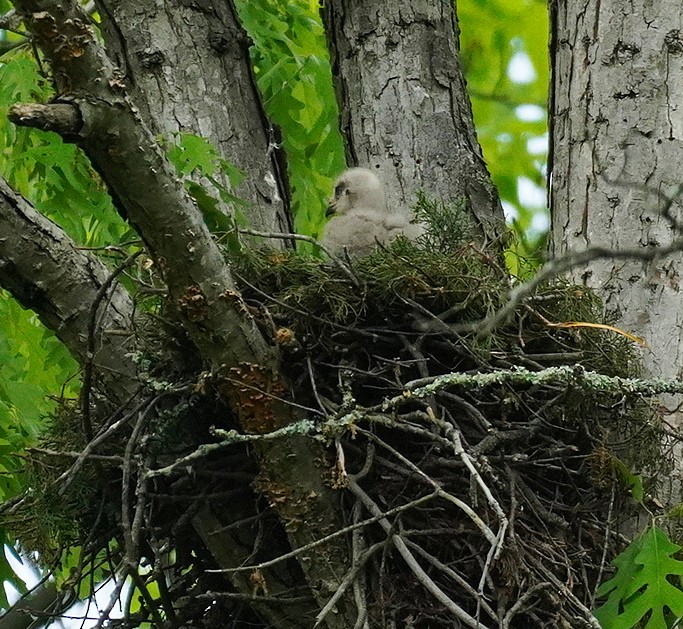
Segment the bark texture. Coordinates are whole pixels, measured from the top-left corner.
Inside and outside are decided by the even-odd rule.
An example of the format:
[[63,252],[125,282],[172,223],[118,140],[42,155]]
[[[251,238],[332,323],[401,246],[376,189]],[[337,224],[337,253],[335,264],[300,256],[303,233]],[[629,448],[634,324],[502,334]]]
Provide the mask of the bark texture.
[[[655,3],[640,0],[627,5],[617,0],[593,0],[585,3],[557,2],[553,21],[552,128],[551,197],[553,255],[599,246],[611,249],[634,249],[646,257],[680,237],[681,199],[680,155],[683,148],[683,20],[678,3],[668,0]],[[643,357],[650,372],[656,376],[680,377],[683,344],[680,332],[683,319],[680,280],[683,269],[679,255],[653,259],[599,260],[574,270],[573,279],[596,289],[603,296],[607,309],[615,315],[621,327],[642,336],[650,347]]]
[[129,219],[149,248],[168,284],[169,294],[195,342],[206,358],[217,363],[232,366],[244,361],[263,362],[269,359],[269,349],[251,321],[240,313],[241,305],[227,264],[204,222],[203,216],[190,197],[149,129],[130,100],[117,72],[96,40],[84,16],[77,7],[68,3],[21,1],[15,5],[51,63],[58,92],[68,94],[71,103],[79,109],[82,123],[77,140],[125,211]]
[[[289,393],[278,370],[277,354],[259,330],[234,284],[229,266],[208,230],[202,216],[174,172],[151,131],[128,96],[126,85],[97,41],[77,3],[57,0],[18,0],[14,4],[51,64],[58,93],[68,95],[69,103],[78,108],[82,124],[76,139],[119,201],[157,262],[157,268],[167,285],[169,298],[204,360],[225,377],[225,395],[245,432],[268,432],[301,418],[301,413],[288,403]],[[294,434],[276,445],[265,444],[254,448],[260,467],[260,490],[269,497],[271,505],[285,523],[291,545],[295,550],[340,528],[337,493],[327,481],[326,447],[304,435]],[[349,566],[345,540],[337,538],[317,551],[304,553],[298,558],[314,597],[321,606],[329,600]],[[344,628],[355,618],[354,602],[347,595],[337,603],[337,613],[326,618],[326,626]],[[222,548],[230,539],[218,530],[208,546],[217,562],[226,555]],[[135,553],[128,549],[131,560]]]
[[385,181],[388,207],[408,207],[414,203],[414,190],[422,187],[429,195],[448,201],[465,197],[485,234],[492,234],[503,221],[502,209],[486,168],[475,133],[469,99],[459,62],[459,32],[453,4],[439,0],[422,0],[408,4],[387,2],[380,0],[331,0],[324,9],[341,117],[341,129],[345,138],[348,163],[378,170]]
[[[81,364],[85,362],[89,350],[88,335],[93,305],[111,272],[95,257],[79,250],[74,242],[56,225],[40,214],[24,199],[11,190],[4,180],[0,179],[0,257],[0,284],[11,293],[24,307],[36,313],[47,328],[52,330]],[[104,380],[103,388],[107,390],[112,402],[124,403],[137,387],[135,366],[126,354],[133,349],[132,336],[134,305],[127,292],[115,283],[105,294],[94,320],[96,324],[92,330],[95,351],[92,357],[94,367]]]
[[[224,157],[248,175],[235,193],[250,203],[245,212],[250,223],[266,231],[291,232],[282,161],[276,160],[275,138],[261,106],[256,87],[252,79],[248,50],[251,41],[238,23],[233,1],[216,3],[203,0],[196,2],[141,3],[135,0],[118,1],[98,0],[95,4],[103,17],[102,26],[108,51],[130,87],[129,93],[142,118],[154,134],[167,134],[184,131],[198,134],[216,146]],[[272,240],[272,246],[283,246],[283,240]]]

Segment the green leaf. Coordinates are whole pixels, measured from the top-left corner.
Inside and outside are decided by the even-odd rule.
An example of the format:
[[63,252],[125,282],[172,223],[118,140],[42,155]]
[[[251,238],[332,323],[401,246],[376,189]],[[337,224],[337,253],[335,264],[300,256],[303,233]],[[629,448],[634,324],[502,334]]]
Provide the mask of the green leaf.
[[202,212],[206,225],[212,233],[217,233],[226,232],[234,230],[234,223],[232,219],[220,210],[218,200],[210,195],[204,187],[194,182],[186,182],[186,187]]
[[196,171],[201,175],[207,176],[215,174],[218,168],[218,163],[221,158],[216,148],[206,139],[191,133],[175,133],[174,136],[176,140],[167,153],[170,160],[180,174],[188,176]]
[[656,526],[653,526],[639,538],[633,541],[612,563],[617,569],[616,574],[598,588],[598,596],[607,598],[606,602],[594,612],[603,629],[630,629],[646,618],[644,629],[668,629],[666,609],[678,618],[683,618],[683,591],[672,583],[672,577],[683,577],[683,562],[673,557],[682,548],[672,543],[668,538],[665,532]]
[[[491,175],[505,204],[514,209],[517,219],[511,223],[527,245],[541,247],[546,240],[530,230],[534,214],[546,211],[545,207],[528,207],[525,200],[519,198],[520,181],[523,177],[544,188],[547,149],[540,153],[530,151],[529,140],[543,140],[547,133],[546,120],[526,120],[521,118],[519,107],[526,104],[538,106],[543,112],[547,107],[548,65],[548,8],[546,2],[537,0],[458,0],[458,14],[461,30],[461,58],[469,89],[478,137]],[[533,69],[533,76],[530,81],[518,82],[508,74],[514,55],[525,54]],[[527,249],[524,253],[540,258]]]
[[237,0],[237,6],[241,21],[254,42],[251,52],[257,82],[269,117],[281,129],[284,148],[287,154],[288,175],[292,193],[291,200],[296,232],[312,235],[317,233],[324,218],[326,200],[331,191],[331,180],[345,168],[344,150],[338,123],[338,111],[324,30],[320,19],[318,0],[293,0],[285,3],[273,0]]

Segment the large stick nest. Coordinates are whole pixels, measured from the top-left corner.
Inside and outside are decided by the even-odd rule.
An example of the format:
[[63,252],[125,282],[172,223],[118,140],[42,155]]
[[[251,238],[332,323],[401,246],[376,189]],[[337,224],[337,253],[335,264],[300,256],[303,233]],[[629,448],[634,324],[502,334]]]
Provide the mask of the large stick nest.
[[[484,251],[471,243],[459,208],[445,208],[422,200],[419,210],[430,226],[421,242],[398,241],[364,259],[322,263],[318,258],[272,251],[229,252],[249,313],[279,348],[291,398],[316,424],[311,437],[329,442],[329,460],[321,463],[337,491],[346,525],[360,524],[346,534],[355,564],[345,581],[372,627],[456,627],[479,621],[482,627],[590,627],[595,588],[622,542],[616,532],[619,517],[629,515],[627,495],[638,473],[645,481],[666,469],[660,420],[643,395],[616,388],[608,377],[601,386],[592,375],[637,377],[638,363],[633,341],[614,331],[583,325],[606,322],[600,301],[587,289],[558,282],[543,286],[494,332],[481,336],[481,323],[503,305],[511,286],[496,247]],[[275,499],[241,439],[217,446],[238,424],[221,392],[221,373],[200,372],[189,345],[170,348],[166,336],[148,340],[144,363],[148,385],[144,399],[135,401],[137,419],[103,441],[76,472],[73,458],[55,456],[55,451],[77,451],[78,413],[66,408],[55,421],[51,438],[27,460],[33,491],[9,518],[9,525],[22,530],[25,547],[40,550],[45,561],[64,562],[63,549],[83,545],[77,569],[84,579],[120,562],[128,525],[138,537],[135,547],[162,586],[157,598],[148,594],[133,616],[193,627],[243,626],[262,626],[254,600],[273,607],[309,596],[294,558],[268,569],[281,581],[275,589],[256,567],[244,573],[253,583],[253,598],[245,601],[222,575],[205,571],[216,566],[189,523],[207,505],[222,515],[253,566],[287,553],[287,535],[267,504]],[[139,490],[144,471],[171,465],[170,471]],[[130,409],[112,414],[110,426]],[[298,618],[301,627],[312,626],[312,619]],[[306,522],[290,521],[286,527],[306,526]]]

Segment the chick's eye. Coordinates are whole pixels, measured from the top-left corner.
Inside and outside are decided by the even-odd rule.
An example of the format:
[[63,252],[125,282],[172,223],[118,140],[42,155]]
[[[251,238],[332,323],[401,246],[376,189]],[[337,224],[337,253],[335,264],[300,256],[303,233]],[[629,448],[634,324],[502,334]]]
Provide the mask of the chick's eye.
[[338,184],[335,188],[334,193],[335,197],[341,197],[342,195],[346,190],[346,186],[343,184]]

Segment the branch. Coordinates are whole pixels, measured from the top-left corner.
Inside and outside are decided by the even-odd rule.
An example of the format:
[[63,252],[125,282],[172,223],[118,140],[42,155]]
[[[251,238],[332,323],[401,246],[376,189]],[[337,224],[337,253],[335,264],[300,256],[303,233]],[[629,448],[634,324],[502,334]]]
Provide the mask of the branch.
[[658,248],[641,248],[614,250],[604,247],[592,247],[582,251],[570,253],[547,263],[540,269],[532,279],[516,286],[510,293],[509,298],[505,305],[493,315],[477,325],[478,337],[483,339],[499,326],[504,324],[513,313],[519,304],[534,293],[536,289],[548,281],[563,274],[572,269],[599,259],[626,259],[648,261],[668,256],[683,251],[683,239],[673,240],[669,246]]
[[410,397],[425,398],[449,386],[460,386],[465,388],[478,389],[502,384],[523,385],[534,385],[555,384],[574,385],[582,389],[615,394],[630,394],[651,397],[666,393],[671,394],[683,393],[683,380],[657,378],[647,379],[610,376],[586,370],[578,364],[569,366],[551,367],[538,371],[533,371],[520,367],[507,370],[498,370],[488,373],[453,373],[411,381],[406,386],[406,391],[410,391],[410,396],[403,395],[394,397],[383,404],[385,408],[393,408],[405,403]]
[[[109,269],[93,255],[78,249],[75,243],[55,224],[36,211],[29,202],[12,190],[4,180],[0,180],[0,285],[6,289],[26,308],[35,312],[46,327],[54,332],[81,365],[91,360],[103,380],[105,390],[111,398],[121,402],[129,398],[136,388],[136,367],[127,355],[133,322],[134,305],[128,293],[118,283],[106,288],[110,274]],[[86,332],[90,315],[90,306],[102,290],[106,290],[107,306],[99,311],[98,325],[93,327],[90,352]]]
[[[241,362],[265,363],[271,357],[267,346],[252,320],[247,317],[227,264],[204,222],[203,218],[150,129],[144,124],[127,95],[124,82],[96,38],[87,17],[73,0],[19,0],[13,4],[51,64],[57,93],[65,95],[58,104],[63,115],[75,125],[53,126],[66,141],[77,142],[88,156],[124,209],[129,219],[151,251],[168,284],[170,296],[181,316],[190,335],[204,357],[215,364],[236,365]],[[32,126],[45,124],[58,118],[53,111],[43,109],[38,116],[34,107],[34,115],[15,116],[15,123]],[[75,109],[67,117],[65,103]],[[13,111],[27,111],[26,105]]]
[[[79,144],[111,190],[154,257],[168,287],[170,297],[190,337],[207,363],[236,379],[265,390],[287,390],[277,369],[276,350],[266,343],[234,283],[231,270],[208,229],[201,214],[152,133],[129,98],[124,80],[103,50],[86,17],[74,0],[15,0],[14,5],[50,63],[57,93],[63,95],[59,101],[77,106],[82,123],[75,138],[62,136]],[[326,459],[325,446],[305,436],[293,435],[281,443],[259,443],[256,448],[265,479],[264,490],[288,487],[288,501],[270,499],[285,524],[301,519],[307,526],[286,527],[292,546],[296,549],[324,536],[326,531],[339,529],[338,495],[329,485],[319,461]],[[347,569],[348,552],[342,540],[333,540],[328,550],[331,562],[324,553],[300,557],[302,568],[319,603],[329,598],[327,592]],[[301,418],[301,412],[284,403],[270,402],[268,420],[274,417],[281,426]],[[247,406],[253,393],[230,382],[224,395],[238,412]],[[347,617],[356,616],[353,601],[347,597],[338,607],[339,613],[327,620],[330,627],[344,627]],[[208,545],[216,558],[222,555],[221,545],[234,542],[216,537]],[[266,432],[269,426],[261,426],[248,432]],[[250,421],[247,412],[239,418],[244,422]]]
[[42,104],[30,104],[22,103],[11,106],[8,111],[8,119],[18,125],[31,127],[46,131],[53,131],[64,137],[76,137],[82,126],[79,109],[71,104],[64,103]]
[[385,517],[381,517],[382,512],[377,505],[353,480],[349,479],[348,488],[360,501],[373,516],[380,517],[379,523],[417,579],[452,615],[465,625],[474,629],[487,629],[486,625],[471,616],[448,596],[429,576],[419,564],[401,536],[392,532],[392,525]]

